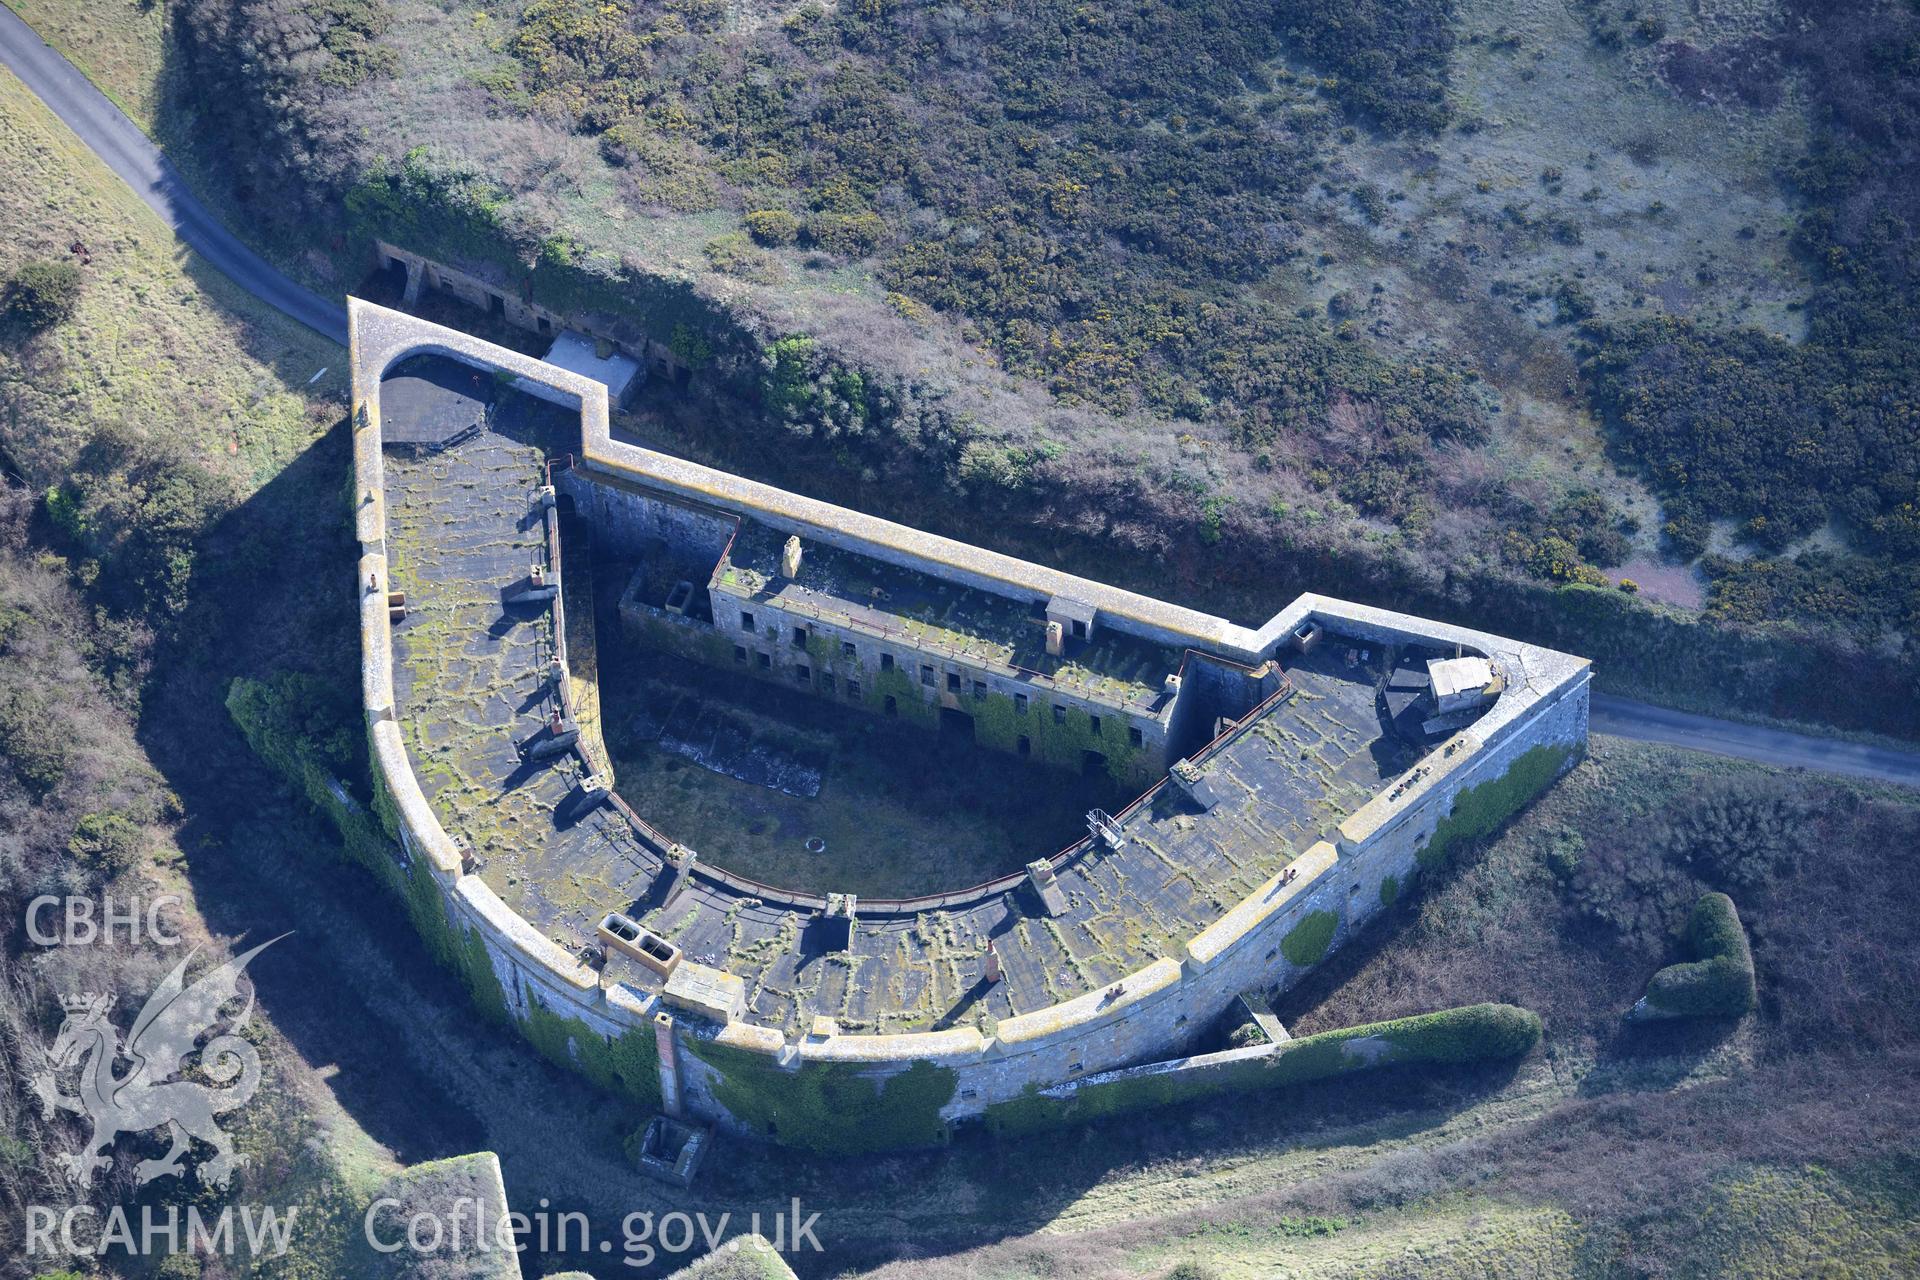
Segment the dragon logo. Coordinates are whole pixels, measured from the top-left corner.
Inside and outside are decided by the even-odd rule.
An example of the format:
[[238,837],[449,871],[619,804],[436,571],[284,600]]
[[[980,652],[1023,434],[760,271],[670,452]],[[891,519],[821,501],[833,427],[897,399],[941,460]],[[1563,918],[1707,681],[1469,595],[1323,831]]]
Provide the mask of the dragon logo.
[[[199,947],[178,964],[145,1003],[124,1043],[109,1017],[113,996],[93,993],[63,999],[67,1015],[43,1067],[30,1080],[49,1118],[57,1108],[86,1116],[93,1121],[93,1134],[81,1152],[61,1158],[76,1186],[89,1186],[95,1172],[112,1163],[106,1153],[121,1134],[168,1128],[172,1146],[163,1158],[141,1161],[135,1168],[137,1185],[181,1173],[191,1138],[213,1146],[215,1155],[199,1167],[202,1184],[222,1188],[245,1160],[213,1118],[244,1105],[257,1089],[262,1072],[257,1049],[239,1034],[250,1018],[254,997],[249,982],[244,1005],[227,1030],[196,1049],[196,1042],[219,1021],[221,1008],[242,997],[239,981],[249,962],[279,937],[251,949],[186,985],[185,974]],[[177,1077],[197,1052],[198,1074],[218,1086],[239,1079],[232,1088],[219,1088]],[[58,1075],[78,1066],[78,1097],[61,1094]],[[126,1075],[115,1077],[115,1063],[123,1059],[132,1064]]]

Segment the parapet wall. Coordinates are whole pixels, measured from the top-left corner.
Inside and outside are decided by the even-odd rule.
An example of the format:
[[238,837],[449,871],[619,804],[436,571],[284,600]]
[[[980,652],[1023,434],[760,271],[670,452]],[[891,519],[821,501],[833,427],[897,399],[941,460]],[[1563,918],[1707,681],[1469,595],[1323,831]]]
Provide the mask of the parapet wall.
[[715,1007],[712,1019],[676,1017],[671,1039],[689,1109],[719,1123],[744,1126],[724,1099],[733,1096],[708,1044],[748,1053],[783,1072],[839,1068],[883,1082],[925,1062],[951,1073],[951,1093],[937,1111],[943,1121],[972,1115],[1028,1090],[1170,1054],[1208,1026],[1244,989],[1289,987],[1382,907],[1387,880],[1404,887],[1419,873],[1419,854],[1464,793],[1516,776],[1545,784],[1578,759],[1587,737],[1589,665],[1584,660],[1474,631],[1315,596],[1302,596],[1257,631],[609,440],[605,389],[598,383],[405,315],[350,299],[358,580],[362,610],[363,690],[376,782],[387,794],[406,855],[425,864],[457,938],[482,949],[512,1017],[527,1025],[540,1008],[610,1042],[637,1036],[654,1043],[654,1014],[672,1003],[660,992],[604,978],[515,914],[464,861],[415,779],[395,709],[379,398],[381,377],[406,356],[432,352],[512,375],[522,389],[581,411],[584,461],[620,481],[736,511],[820,540],[1004,593],[1063,595],[1095,604],[1106,625],[1256,663],[1272,656],[1309,621],[1364,640],[1460,647],[1493,658],[1507,674],[1507,690],[1478,722],[1446,743],[1254,892],[1169,953],[1122,979],[1038,1011],[939,1030],[887,1035],[842,1034],[828,1024],[795,1039]]

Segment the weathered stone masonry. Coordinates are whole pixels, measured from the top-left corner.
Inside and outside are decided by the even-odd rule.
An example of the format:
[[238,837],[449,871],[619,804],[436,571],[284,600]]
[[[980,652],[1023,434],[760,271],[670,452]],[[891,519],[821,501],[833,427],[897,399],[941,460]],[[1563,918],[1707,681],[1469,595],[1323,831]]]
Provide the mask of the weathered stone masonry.
[[[1569,766],[1586,743],[1589,666],[1584,660],[1491,635],[1316,596],[1302,596],[1257,630],[852,512],[610,439],[604,387],[453,331],[353,300],[351,311],[359,587],[362,599],[363,691],[377,781],[389,796],[407,857],[426,863],[453,926],[481,942],[513,1017],[525,1022],[539,1006],[602,1037],[656,1036],[655,1013],[670,1012],[686,1109],[722,1124],[738,1124],[722,1098],[742,1095],[711,1060],[729,1060],[709,1045],[749,1053],[779,1072],[851,1070],[880,1084],[925,1061],[951,1072],[952,1091],[937,1112],[950,1121],[1035,1088],[1176,1052],[1246,989],[1288,986],[1311,967],[1288,960],[1282,945],[1302,922],[1322,911],[1335,918],[1328,952],[1382,906],[1382,881],[1410,882],[1419,872],[1417,853],[1465,790],[1500,781],[1527,752],[1545,750],[1559,769]],[[379,402],[380,379],[397,361],[425,351],[513,377],[518,388],[581,413],[578,473],[565,482],[589,519],[648,519],[592,492],[645,492],[700,538],[721,533],[713,512],[746,518],[804,539],[1002,595],[1081,602],[1130,638],[1256,669],[1285,652],[1311,625],[1358,643],[1425,645],[1487,656],[1505,673],[1506,687],[1489,709],[1317,839],[1295,848],[1282,871],[1135,970],[1051,1005],[1004,1017],[888,1034],[851,1034],[823,1016],[794,1031],[747,1017],[748,987],[721,967],[688,960],[671,982],[649,981],[635,969],[598,971],[514,912],[469,864],[417,781],[395,708],[392,628],[387,607],[387,524]],[[636,827],[641,856],[668,877],[673,848]],[[706,879],[702,893],[727,894],[725,879]],[[1020,890],[1006,889],[1005,901],[1027,903]]]

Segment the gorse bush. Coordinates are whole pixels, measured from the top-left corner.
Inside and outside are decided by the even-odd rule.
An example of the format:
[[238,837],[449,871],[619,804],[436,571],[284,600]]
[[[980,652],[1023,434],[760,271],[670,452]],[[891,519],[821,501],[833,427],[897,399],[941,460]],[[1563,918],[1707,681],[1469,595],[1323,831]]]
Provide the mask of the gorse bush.
[[1451,117],[1446,98],[1450,58],[1455,44],[1453,0],[1280,0],[1275,9],[1287,41],[1317,66],[1333,74],[1332,94],[1346,109],[1389,132],[1435,132]]
[[769,247],[774,247],[792,244],[798,237],[800,229],[799,219],[789,211],[778,209],[748,211],[743,220],[748,232],[756,242]]
[[1700,788],[1674,816],[1662,842],[1667,860],[1694,871],[1705,882],[1725,890],[1759,890],[1790,871],[1813,849],[1815,804],[1804,786],[1767,775],[1751,774],[1731,776]]
[[84,571],[98,578],[106,600],[115,607],[159,619],[183,611],[196,565],[196,543],[212,517],[234,502],[233,486],[184,455],[177,445],[122,427],[109,427],[85,444],[65,480],[45,494],[47,516],[90,564]]
[[23,265],[9,278],[0,294],[6,319],[30,332],[45,330],[65,321],[73,315],[81,296],[83,280],[79,267],[69,260],[35,260]]
[[1549,849],[1549,863],[1564,882],[1570,903],[1577,911],[1635,941],[1662,945],[1677,934],[1689,908],[1707,888],[1761,894],[1778,880],[1792,873],[1815,849],[1818,802],[1807,786],[1767,774],[1713,775],[1651,812],[1633,817],[1632,824],[1611,838],[1579,840],[1578,847]]
[[1842,570],[1830,557],[1810,552],[1789,571],[1767,562],[1750,571],[1729,562],[1711,566],[1714,610],[1728,621],[1769,621],[1783,616],[1853,623],[1865,637],[1920,627],[1920,361],[1914,345],[1920,317],[1920,57],[1920,13],[1886,0],[1792,0],[1780,49],[1804,75],[1821,128],[1793,177],[1808,205],[1798,229],[1798,245],[1819,270],[1805,341],[1797,344],[1748,327],[1722,331],[1671,317],[1593,325],[1584,367],[1595,404],[1606,417],[1618,455],[1641,468],[1667,500],[1669,542],[1688,559],[1702,553],[1709,519],[1730,516],[1746,540],[1773,553],[1834,520],[1872,561]]

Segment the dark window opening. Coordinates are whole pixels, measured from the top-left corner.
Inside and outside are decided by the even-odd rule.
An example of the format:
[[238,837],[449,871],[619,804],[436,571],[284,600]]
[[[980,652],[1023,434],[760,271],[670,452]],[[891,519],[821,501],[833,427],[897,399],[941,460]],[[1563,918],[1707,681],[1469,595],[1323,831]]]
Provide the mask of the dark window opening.
[[884,711],[887,716],[896,716],[898,710],[896,699],[893,695],[886,695],[884,702]]
[[1136,747],[1141,747],[1144,743],[1144,736],[1141,729],[1137,727],[1131,727],[1129,730],[1129,741],[1131,746]]
[[859,681],[850,679],[847,683],[846,688],[846,692],[849,699],[854,700],[858,700],[861,696],[861,686]]
[[803,665],[795,668],[795,677],[797,682],[804,684],[810,683],[811,677],[811,672],[809,667]]
[[764,652],[758,652],[758,658],[759,666],[763,669],[770,669],[771,665],[771,660],[770,655]]
[[856,646],[853,642],[847,641],[843,641],[841,645],[841,653],[843,657],[852,659],[857,657],[857,651]]
[[1093,736],[1102,736],[1102,721],[1100,716],[1090,716],[1091,732]]
[[806,628],[795,626],[792,630],[792,643],[794,647],[805,648],[808,642],[809,634]]
[[503,296],[498,294],[489,294],[489,310],[491,315],[496,318],[504,318],[505,309]]
[[1024,694],[1014,694],[1016,712],[1023,715],[1028,713],[1028,697]]
[[1066,719],[1066,709],[1064,705],[1060,704],[1053,704],[1052,710],[1055,724],[1064,724]]
[[922,684],[929,687],[935,685],[935,672],[932,666],[923,664],[920,669],[920,678]]
[[823,673],[820,679],[820,684],[823,691],[829,693],[834,692],[836,686],[835,677],[829,673]]
[[1085,621],[1076,619],[1071,621],[1071,633],[1074,638],[1079,639],[1086,638],[1087,632]]
[[547,334],[551,332],[551,321],[546,317],[543,316],[538,318],[537,324],[538,330],[541,334]]
[[958,673],[950,672],[947,675],[947,691],[954,693],[959,693],[962,685],[961,677]]
[[1082,774],[1088,776],[1096,776],[1107,771],[1107,758],[1103,753],[1091,750],[1084,750],[1082,757]]
[[734,648],[734,657],[736,662],[744,663],[747,658],[747,651],[745,647],[737,645]]
[[1031,753],[1031,743],[1029,737],[1022,735],[1017,739],[1017,754],[1021,757],[1028,757]]
[[984,700],[987,696],[987,687],[984,681],[975,680],[972,687],[973,697],[977,700]]
[[743,611],[741,615],[741,629],[751,632],[755,629],[755,619],[753,613]]
[[881,671],[888,672],[894,670],[895,666],[893,655],[884,653],[881,657]]

